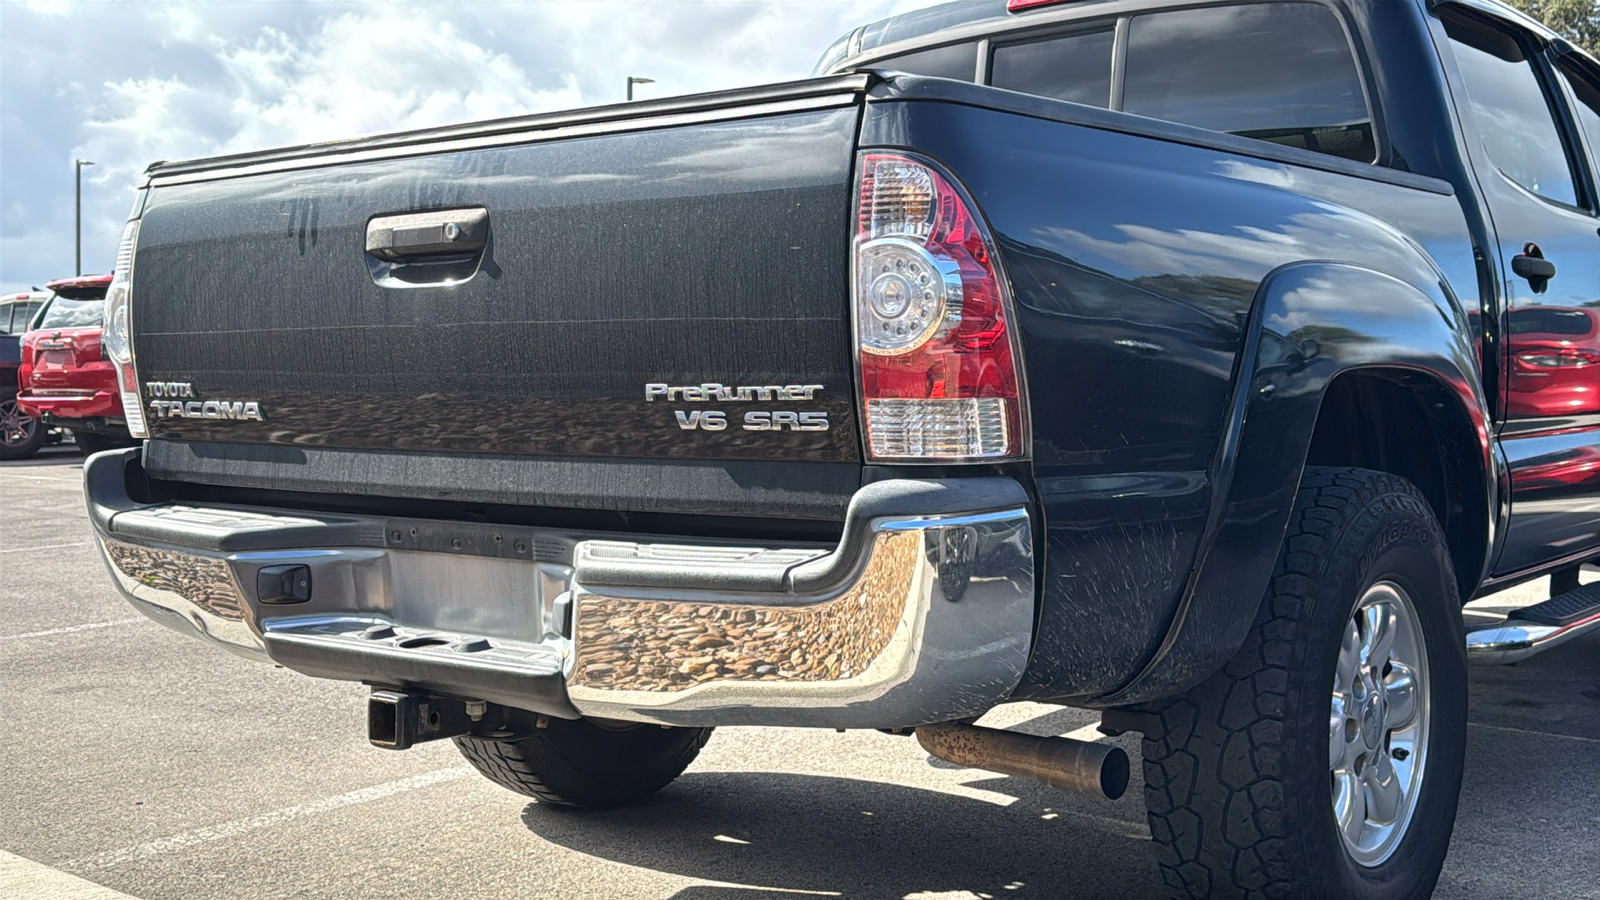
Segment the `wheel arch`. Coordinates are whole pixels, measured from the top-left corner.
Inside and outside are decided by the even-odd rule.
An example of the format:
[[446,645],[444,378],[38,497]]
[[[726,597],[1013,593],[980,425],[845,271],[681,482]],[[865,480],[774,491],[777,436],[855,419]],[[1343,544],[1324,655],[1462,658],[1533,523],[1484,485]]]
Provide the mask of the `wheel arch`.
[[1447,537],[1461,601],[1464,605],[1486,572],[1493,533],[1490,481],[1472,422],[1443,381],[1428,371],[1382,366],[1357,367],[1339,373],[1325,389],[1306,458],[1306,466],[1347,466],[1383,471],[1406,478],[1424,494]]
[[[1303,262],[1280,267],[1264,279],[1257,293],[1236,372],[1233,402],[1210,474],[1214,490],[1209,521],[1188,582],[1163,639],[1142,671],[1117,691],[1094,700],[1095,706],[1124,706],[1177,695],[1212,674],[1237,651],[1255,617],[1278,554],[1304,470],[1316,454],[1317,464],[1359,465],[1442,482],[1430,497],[1452,542],[1452,556],[1464,597],[1479,584],[1492,542],[1497,498],[1488,410],[1468,316],[1441,280],[1423,287],[1368,268],[1338,262]],[[1454,442],[1431,467],[1424,451],[1379,438],[1379,452],[1350,454],[1358,435],[1339,440],[1339,429],[1359,426],[1365,436],[1419,410],[1433,439]],[[1375,396],[1387,404],[1370,412],[1363,402]],[[1386,460],[1402,472],[1366,460]]]

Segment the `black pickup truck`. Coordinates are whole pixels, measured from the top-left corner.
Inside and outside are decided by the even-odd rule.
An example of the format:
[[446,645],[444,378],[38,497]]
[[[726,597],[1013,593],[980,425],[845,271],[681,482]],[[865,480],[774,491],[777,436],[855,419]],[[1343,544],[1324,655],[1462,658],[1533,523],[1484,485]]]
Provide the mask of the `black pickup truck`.
[[[106,340],[140,448],[96,454],[85,468],[90,515],[117,586],[144,613],[239,653],[316,676],[370,683],[369,738],[392,749],[449,736],[489,779],[549,802],[598,806],[640,799],[679,775],[717,725],[795,725],[911,733],[945,759],[1115,796],[1127,786],[1127,756],[1108,743],[1030,737],[971,724],[997,703],[1030,700],[1103,710],[1105,732],[1140,731],[1151,836],[1171,891],[1190,896],[1421,898],[1431,892],[1449,842],[1463,767],[1468,659],[1511,663],[1600,624],[1600,595],[1577,580],[1600,541],[1600,64],[1525,17],[1492,0],[1011,0],[971,0],[866,25],[838,41],[810,81],[153,166],[129,221],[109,299]],[[1474,596],[1549,574],[1553,599],[1469,632],[1460,610]]]

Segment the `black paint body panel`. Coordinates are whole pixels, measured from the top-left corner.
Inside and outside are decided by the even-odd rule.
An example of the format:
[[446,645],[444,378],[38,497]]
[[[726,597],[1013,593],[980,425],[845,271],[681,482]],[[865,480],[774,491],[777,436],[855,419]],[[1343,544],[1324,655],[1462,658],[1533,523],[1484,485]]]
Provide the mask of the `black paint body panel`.
[[152,478],[246,488],[575,509],[598,509],[724,516],[780,517],[842,521],[848,501],[859,485],[859,466],[846,462],[795,462],[782,464],[745,460],[622,460],[346,449],[306,446],[153,440],[147,444],[143,465]]
[[[189,183],[155,185],[142,216],[134,310],[142,380],[192,382],[198,399],[258,400],[266,421],[152,418],[151,436],[164,441],[299,446],[380,453],[470,454],[485,465],[414,463],[443,479],[452,497],[494,489],[491,460],[610,459],[621,462],[614,479],[638,478],[640,460],[859,464],[845,282],[857,105],[837,108]],[[487,207],[492,236],[474,275],[452,285],[379,287],[363,243],[368,218],[411,211]],[[644,384],[824,385],[811,400],[707,404],[644,402]],[[840,516],[857,477],[813,479],[799,466],[788,473],[807,495],[833,494],[826,501],[773,505],[768,515]],[[828,431],[755,432],[738,428],[744,411],[776,409],[827,412]],[[674,412],[722,408],[732,424],[726,431],[683,430]],[[307,470],[264,463],[256,486],[324,490],[329,486],[293,483]],[[645,489],[597,493],[589,502],[643,510],[665,501]],[[157,470],[170,477],[212,478],[207,467],[184,468],[177,455],[158,455]],[[404,478],[383,488],[409,494]]]

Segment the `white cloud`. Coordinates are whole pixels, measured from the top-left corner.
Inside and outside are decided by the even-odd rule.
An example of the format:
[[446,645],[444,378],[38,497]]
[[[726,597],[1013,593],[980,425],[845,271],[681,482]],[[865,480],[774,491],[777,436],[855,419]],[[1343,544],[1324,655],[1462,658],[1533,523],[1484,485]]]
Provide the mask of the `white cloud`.
[[839,35],[859,25],[932,0],[814,0],[805,3],[723,2],[424,3],[308,2],[185,2],[158,4],[31,0],[0,4],[0,107],[0,291],[71,274],[73,158],[93,159],[97,165],[84,171],[84,266],[89,272],[109,269],[134,186],[147,163],[620,101],[628,74],[656,78],[637,92],[646,98],[806,77],[816,57]]
[[[381,9],[347,13],[325,20],[320,31],[307,41],[297,42],[276,29],[267,29],[251,45],[225,48],[217,57],[237,85],[232,105],[234,131],[222,149],[235,151],[363,135],[580,105],[583,98],[573,75],[551,89],[537,90],[527,71],[507,54],[484,49],[439,13],[448,8],[431,6],[415,9]],[[364,38],[371,34],[387,35],[380,44]]]

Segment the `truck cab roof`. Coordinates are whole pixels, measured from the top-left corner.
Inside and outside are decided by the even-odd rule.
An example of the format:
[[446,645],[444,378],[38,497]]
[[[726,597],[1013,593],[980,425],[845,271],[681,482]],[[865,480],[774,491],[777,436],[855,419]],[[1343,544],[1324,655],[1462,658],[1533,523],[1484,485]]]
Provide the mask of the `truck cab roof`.
[[[816,64],[814,74],[823,75],[919,49],[1054,23],[1192,5],[1216,5],[1212,0],[1047,0],[1027,5],[1010,0],[958,0],[908,12],[859,26],[830,45]],[[1512,22],[1540,36],[1543,40],[1570,47],[1564,39],[1538,21],[1501,0],[1448,0],[1449,4],[1465,7]],[[1393,2],[1389,0],[1338,0],[1345,3]],[[1240,3],[1267,2],[1271,0],[1236,0]]]

